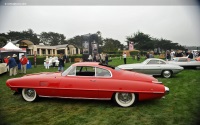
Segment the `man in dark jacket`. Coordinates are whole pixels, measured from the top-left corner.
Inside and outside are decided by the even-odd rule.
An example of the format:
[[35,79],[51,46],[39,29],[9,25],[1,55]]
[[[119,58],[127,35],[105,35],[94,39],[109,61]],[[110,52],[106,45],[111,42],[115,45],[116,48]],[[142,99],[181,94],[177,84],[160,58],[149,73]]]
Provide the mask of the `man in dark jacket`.
[[64,68],[64,64],[65,60],[62,53],[61,53],[58,59],[59,63],[58,68],[59,73],[60,71],[63,72]]
[[9,76],[16,75],[16,71],[14,70],[17,65],[17,64],[14,58],[13,58],[9,56],[7,57],[9,61],[8,62],[7,66],[9,66]]
[[188,51],[188,58],[193,59],[193,53],[190,52],[192,51]]
[[17,65],[14,70],[15,70],[17,75],[18,71],[18,66],[20,62],[20,61],[16,54],[13,54],[13,58],[14,58],[17,64]]

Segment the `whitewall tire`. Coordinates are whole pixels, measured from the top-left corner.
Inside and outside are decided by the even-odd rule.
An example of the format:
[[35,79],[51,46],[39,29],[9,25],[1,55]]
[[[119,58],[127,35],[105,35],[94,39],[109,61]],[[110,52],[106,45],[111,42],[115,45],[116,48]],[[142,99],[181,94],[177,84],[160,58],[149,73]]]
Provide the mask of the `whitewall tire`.
[[128,107],[132,105],[136,102],[136,95],[133,93],[116,93],[114,99],[115,97],[115,101],[119,106],[124,107]]
[[37,98],[37,94],[35,90],[34,89],[26,88],[27,89],[23,89],[22,92],[22,96],[24,99],[25,100],[29,102],[32,102],[36,100]]

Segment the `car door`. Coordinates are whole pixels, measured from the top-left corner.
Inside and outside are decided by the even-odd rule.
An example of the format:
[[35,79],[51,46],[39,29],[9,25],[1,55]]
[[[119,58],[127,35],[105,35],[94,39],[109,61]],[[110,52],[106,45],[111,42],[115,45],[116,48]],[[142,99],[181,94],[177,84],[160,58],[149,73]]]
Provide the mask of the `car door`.
[[[98,85],[96,84],[96,80],[95,75],[93,75],[92,76],[92,72],[95,74],[95,71],[87,71],[92,69],[94,70],[94,67],[90,67],[78,66],[70,70],[67,76],[63,77],[63,79],[61,81],[60,88],[62,89],[61,94],[61,95],[65,97],[80,98],[98,98]],[[86,70],[84,70],[85,68]]]
[[95,69],[95,78],[96,76],[95,82],[98,86],[99,87],[98,98],[101,99],[105,99],[103,100],[108,99],[109,101],[110,97],[112,97],[113,91],[111,91],[113,87],[113,85],[112,72],[109,70],[103,68],[97,67]]
[[156,75],[160,74],[161,70],[161,66],[160,65],[159,60],[150,60],[150,61],[146,63],[147,64],[143,66],[144,73],[147,74]]

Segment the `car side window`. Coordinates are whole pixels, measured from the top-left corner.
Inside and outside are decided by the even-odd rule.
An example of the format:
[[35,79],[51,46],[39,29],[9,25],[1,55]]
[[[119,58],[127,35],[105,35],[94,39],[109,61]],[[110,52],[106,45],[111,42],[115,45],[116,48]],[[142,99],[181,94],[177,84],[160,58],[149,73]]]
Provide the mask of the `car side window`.
[[98,68],[96,66],[96,76],[107,77],[111,77],[111,73],[107,70],[106,69]]
[[159,64],[159,60],[151,60],[146,64]]
[[76,71],[76,75],[79,76],[95,76],[95,67],[89,66],[77,66]]
[[159,63],[160,64],[167,64],[165,62],[160,60]]

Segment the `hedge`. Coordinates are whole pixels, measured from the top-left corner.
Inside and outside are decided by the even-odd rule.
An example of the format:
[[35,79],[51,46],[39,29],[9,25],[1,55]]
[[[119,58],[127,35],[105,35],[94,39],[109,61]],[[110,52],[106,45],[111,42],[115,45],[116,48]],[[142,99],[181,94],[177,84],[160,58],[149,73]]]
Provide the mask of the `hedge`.
[[[37,56],[36,61],[37,65],[43,65],[44,63],[45,58],[46,60],[46,56]],[[72,62],[74,62],[74,59],[77,58],[82,58],[82,54],[78,54],[76,55],[72,55],[71,57],[71,55],[67,57],[67,62],[69,62],[71,58],[71,63]],[[34,56],[28,56],[28,58],[32,65],[34,65]]]

